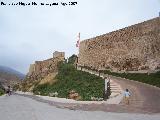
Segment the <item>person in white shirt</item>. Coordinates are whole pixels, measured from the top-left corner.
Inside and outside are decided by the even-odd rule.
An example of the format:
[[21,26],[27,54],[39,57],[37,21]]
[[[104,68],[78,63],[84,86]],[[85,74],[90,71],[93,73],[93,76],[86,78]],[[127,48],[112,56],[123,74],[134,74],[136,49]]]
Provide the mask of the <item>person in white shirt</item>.
[[124,96],[126,104],[129,105],[129,99],[131,95],[128,89],[126,89],[124,93]]

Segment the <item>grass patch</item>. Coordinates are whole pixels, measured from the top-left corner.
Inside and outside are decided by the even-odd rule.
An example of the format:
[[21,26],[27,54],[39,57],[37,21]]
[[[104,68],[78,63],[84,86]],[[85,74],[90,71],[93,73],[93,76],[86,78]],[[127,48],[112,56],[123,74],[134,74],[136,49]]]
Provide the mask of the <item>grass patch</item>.
[[0,88],[0,96],[1,96],[6,92],[4,90]]
[[76,70],[73,64],[64,63],[60,63],[58,66],[58,73],[56,77],[58,80],[57,82],[51,85],[47,83],[42,85],[37,85],[33,90],[34,93],[37,94],[45,95],[49,95],[49,93],[59,92],[58,93],[58,97],[67,98],[68,98],[69,93],[71,90],[75,90],[81,96],[81,100],[91,100],[91,97],[103,98],[104,86],[104,80],[101,78],[97,76],[93,75],[90,74],[85,72]]

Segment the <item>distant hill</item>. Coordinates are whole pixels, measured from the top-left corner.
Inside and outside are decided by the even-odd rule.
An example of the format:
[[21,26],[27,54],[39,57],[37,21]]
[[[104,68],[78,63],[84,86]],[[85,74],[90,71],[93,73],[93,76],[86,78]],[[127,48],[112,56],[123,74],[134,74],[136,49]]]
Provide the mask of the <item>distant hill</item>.
[[21,79],[24,79],[25,75],[20,72],[8,67],[4,66],[0,66],[0,72],[4,72],[16,75],[18,77]]
[[20,82],[23,78],[24,80],[25,75],[11,68],[4,66],[0,66],[0,83],[5,86],[9,85],[13,85],[17,83],[18,82]]

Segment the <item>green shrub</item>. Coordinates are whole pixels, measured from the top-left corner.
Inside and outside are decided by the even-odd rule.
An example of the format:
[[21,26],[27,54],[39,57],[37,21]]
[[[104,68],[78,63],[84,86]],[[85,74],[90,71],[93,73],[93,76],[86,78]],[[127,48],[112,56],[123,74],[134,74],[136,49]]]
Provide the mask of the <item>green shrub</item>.
[[0,88],[0,96],[1,96],[6,92],[4,90]]
[[49,84],[37,85],[33,90],[34,93],[37,94],[45,95],[49,95],[49,93],[58,92],[58,97],[60,97],[67,98],[71,90],[76,90],[74,91],[78,92],[81,97],[81,100],[91,100],[91,97],[103,98],[104,86],[104,80],[101,78],[94,75],[92,75],[88,73],[81,71],[76,70],[74,66],[71,64],[69,64],[59,63],[58,68],[58,72],[59,70],[57,77],[56,75],[56,79],[58,79],[58,81],[52,85]]
[[70,64],[74,64],[75,63],[77,59],[77,55],[73,54],[72,56],[68,58],[68,63]]
[[156,73],[152,73],[148,75],[147,73],[119,73],[111,72],[108,70],[104,70],[106,71],[100,71],[102,72],[106,74],[107,74],[119,77],[126,78],[132,80],[138,81],[144,83],[145,83],[159,87],[160,87],[160,71]]

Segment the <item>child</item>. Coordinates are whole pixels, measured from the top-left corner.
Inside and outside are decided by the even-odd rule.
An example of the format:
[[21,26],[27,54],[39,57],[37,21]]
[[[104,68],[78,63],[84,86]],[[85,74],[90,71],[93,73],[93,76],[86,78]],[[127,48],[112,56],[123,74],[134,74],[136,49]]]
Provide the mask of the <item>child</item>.
[[128,89],[126,89],[126,91],[124,93],[125,101],[128,106],[129,104],[129,99],[131,95]]

